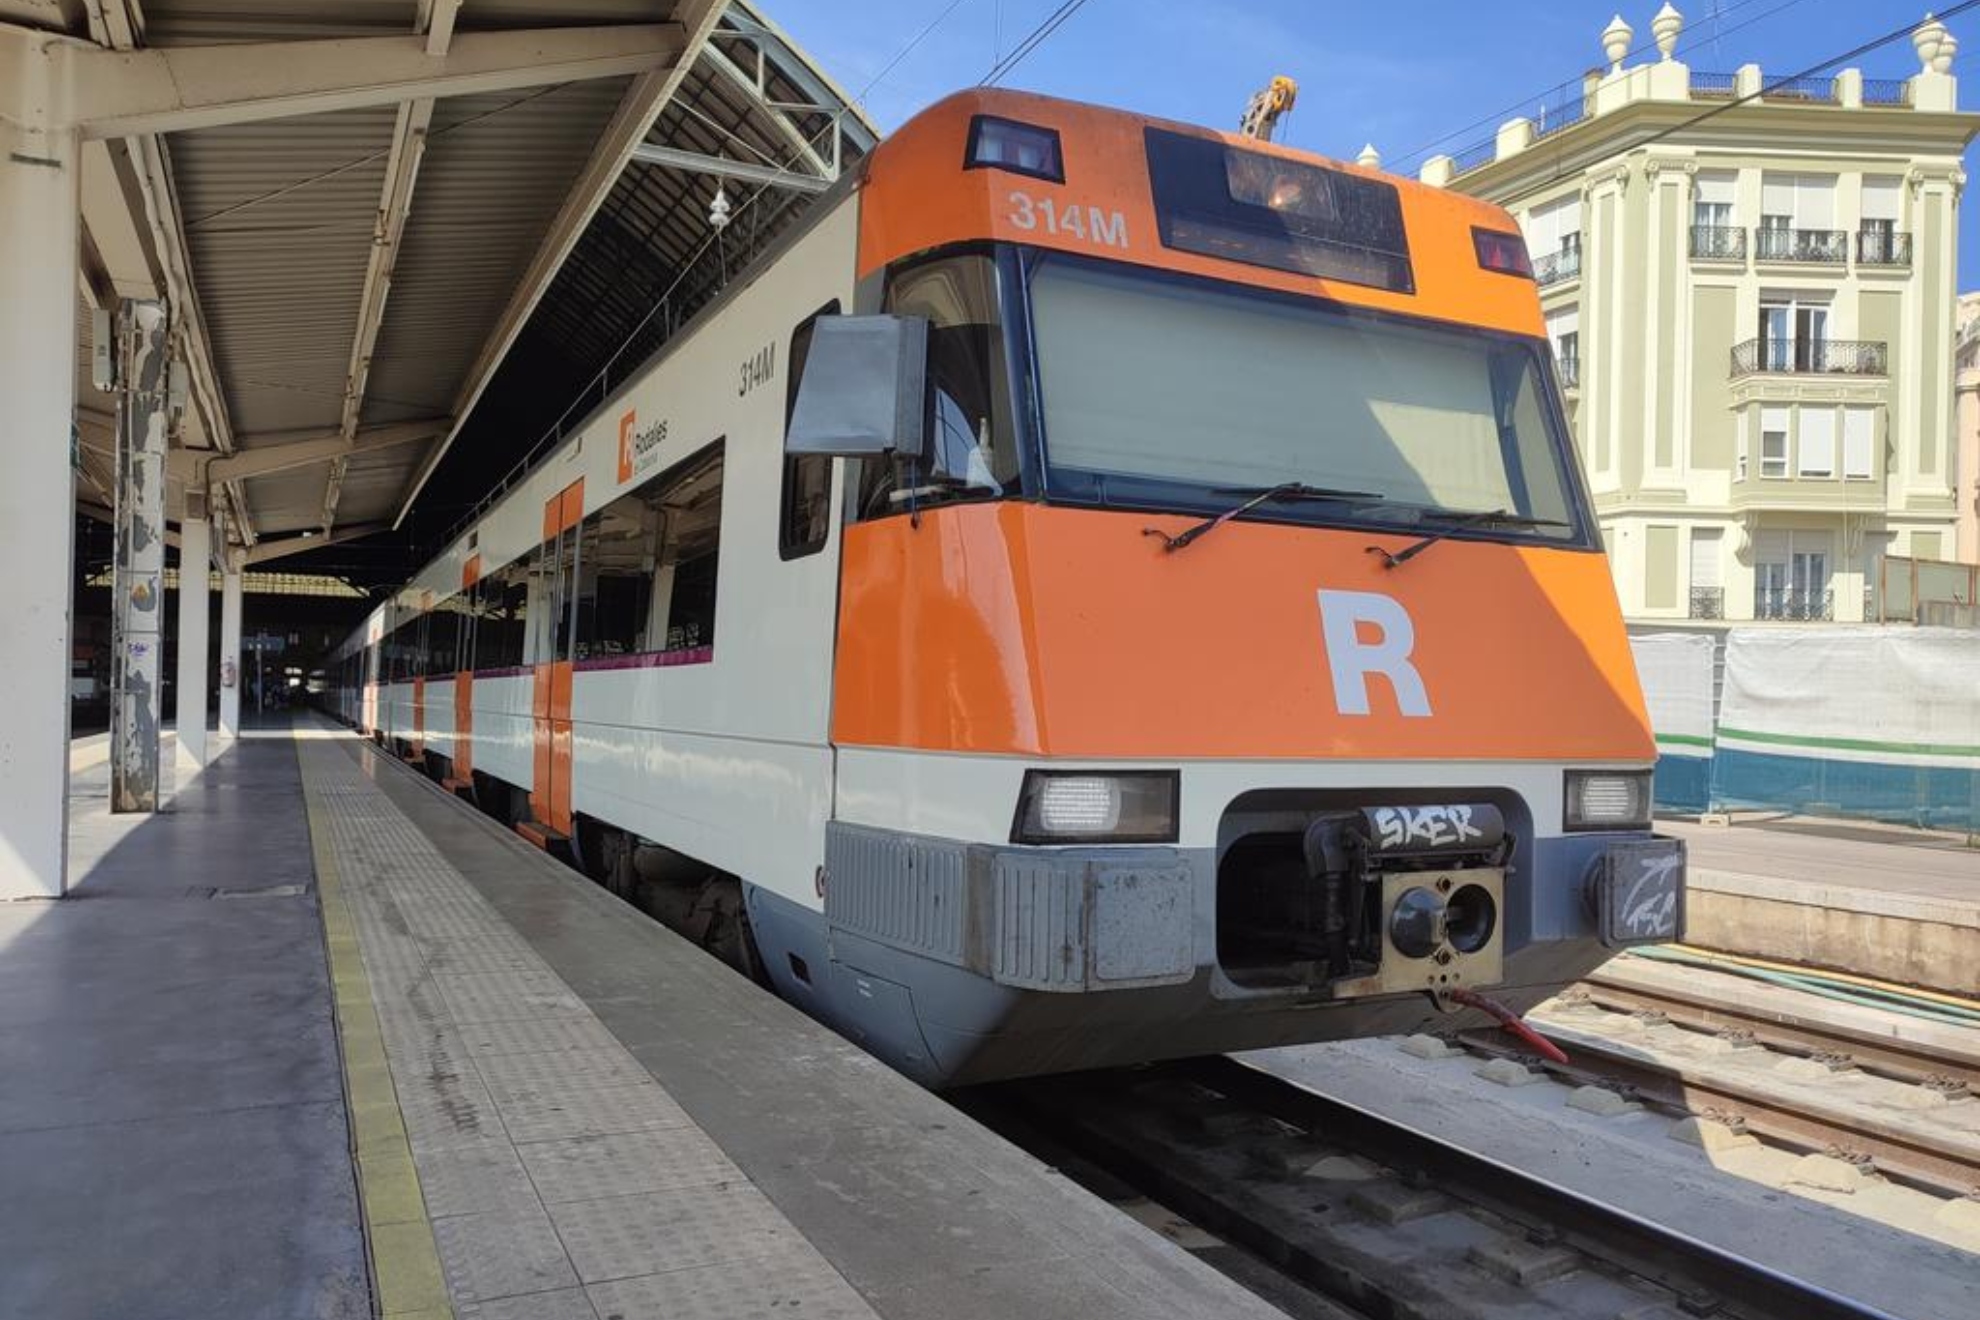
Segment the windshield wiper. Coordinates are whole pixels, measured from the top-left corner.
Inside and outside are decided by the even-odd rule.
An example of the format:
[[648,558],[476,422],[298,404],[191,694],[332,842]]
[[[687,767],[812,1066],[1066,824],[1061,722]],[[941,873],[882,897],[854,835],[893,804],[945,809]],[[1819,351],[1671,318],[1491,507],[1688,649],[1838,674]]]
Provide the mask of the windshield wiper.
[[1387,569],[1394,569],[1412,559],[1432,545],[1463,529],[1489,524],[1500,524],[1527,527],[1568,527],[1572,525],[1559,520],[1528,517],[1503,509],[1460,513],[1426,510],[1426,516],[1435,516],[1444,520],[1444,525],[1398,552],[1391,552],[1379,546],[1371,545],[1366,547],[1367,552],[1381,556]]
[[1379,493],[1312,486],[1301,482],[1288,482],[1268,487],[1242,487],[1214,488],[1214,494],[1249,494],[1250,498],[1226,511],[1208,518],[1173,536],[1155,527],[1144,527],[1143,535],[1163,538],[1165,551],[1172,552],[1182,549],[1210,531],[1264,503],[1281,500],[1307,500],[1352,503],[1371,503],[1384,501],[1386,497]]

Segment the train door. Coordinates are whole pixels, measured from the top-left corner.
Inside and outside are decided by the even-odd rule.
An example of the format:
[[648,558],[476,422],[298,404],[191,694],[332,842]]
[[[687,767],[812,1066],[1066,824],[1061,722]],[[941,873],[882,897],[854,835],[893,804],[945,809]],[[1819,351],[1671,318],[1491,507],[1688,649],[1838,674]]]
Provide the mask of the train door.
[[534,822],[561,837],[572,833],[571,783],[573,740],[571,721],[579,535],[583,504],[582,478],[545,502],[543,521],[543,541],[540,551],[544,606],[537,629],[532,698],[534,773],[529,805]]
[[429,667],[433,641],[431,634],[435,622],[432,616],[433,597],[429,590],[421,594],[419,619],[413,631],[413,643],[410,656],[411,696],[410,756],[414,759],[422,758],[424,753],[426,671]]
[[462,567],[460,607],[457,612],[456,665],[454,688],[454,751],[451,777],[445,786],[457,793],[472,784],[473,673],[478,609],[478,586],[481,560],[477,553],[469,557]]

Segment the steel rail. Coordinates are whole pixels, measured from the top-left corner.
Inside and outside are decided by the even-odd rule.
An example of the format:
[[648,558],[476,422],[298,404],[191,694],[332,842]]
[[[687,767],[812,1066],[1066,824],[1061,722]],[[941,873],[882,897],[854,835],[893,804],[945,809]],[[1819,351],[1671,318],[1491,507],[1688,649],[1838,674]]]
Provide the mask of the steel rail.
[[1558,1233],[1560,1242],[1674,1291],[1687,1311],[1715,1304],[1732,1314],[1783,1320],[1894,1320],[1892,1313],[1742,1257],[1680,1231],[1550,1181],[1478,1151],[1466,1149],[1371,1110],[1319,1094],[1237,1059],[1216,1057],[1182,1066],[1192,1080],[1279,1120],[1306,1128],[1397,1168],[1417,1173],[1445,1192],[1510,1219]]
[[1761,1045],[1784,1052],[1811,1055],[1849,1055],[1868,1072],[1913,1084],[1928,1084],[1944,1079],[1963,1083],[1980,1093],[1980,1058],[1959,1058],[1935,1051],[1931,1046],[1823,1020],[1734,1003],[1696,987],[1678,991],[1618,982],[1598,971],[1577,987],[1587,1002],[1623,1012],[1663,1014],[1672,1024],[1708,1032],[1744,1031]]
[[[1814,1101],[1780,1095],[1742,1079],[1715,1072],[1706,1064],[1692,1066],[1647,1058],[1630,1047],[1535,1023],[1571,1056],[1566,1065],[1539,1060],[1526,1045],[1495,1030],[1464,1032],[1459,1039],[1467,1048],[1501,1057],[1520,1057],[1568,1082],[1626,1088],[1637,1099],[1669,1111],[1699,1113],[1733,1121],[1780,1144],[1815,1153],[1834,1153],[1871,1160],[1879,1171],[1944,1196],[1965,1196],[1980,1188],[1980,1157],[1943,1148],[1934,1135]],[[1955,1140],[1959,1134],[1947,1131],[1943,1139]]]

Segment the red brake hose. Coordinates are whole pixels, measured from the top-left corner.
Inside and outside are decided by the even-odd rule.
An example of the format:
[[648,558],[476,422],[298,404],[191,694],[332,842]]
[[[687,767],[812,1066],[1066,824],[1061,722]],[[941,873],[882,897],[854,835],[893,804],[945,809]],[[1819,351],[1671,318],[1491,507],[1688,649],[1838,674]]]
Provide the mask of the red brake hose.
[[1456,1003],[1484,1011],[1497,1020],[1504,1028],[1554,1063],[1562,1065],[1569,1064],[1568,1056],[1556,1045],[1544,1037],[1509,1008],[1475,991],[1464,988],[1455,988],[1446,992],[1448,998]]

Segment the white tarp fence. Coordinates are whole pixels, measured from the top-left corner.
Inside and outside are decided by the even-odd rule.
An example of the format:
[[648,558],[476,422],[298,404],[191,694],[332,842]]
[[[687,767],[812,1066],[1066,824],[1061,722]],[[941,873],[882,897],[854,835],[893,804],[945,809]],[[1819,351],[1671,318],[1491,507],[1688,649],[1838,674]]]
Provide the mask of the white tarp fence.
[[1708,634],[1666,633],[1631,636],[1631,642],[1660,756],[1711,757],[1714,731],[1713,688],[1716,638]]
[[1980,763],[1980,631],[1924,628],[1839,627],[1800,629],[1732,629],[1728,635],[1717,739],[1719,748],[1845,761],[1973,768]]

